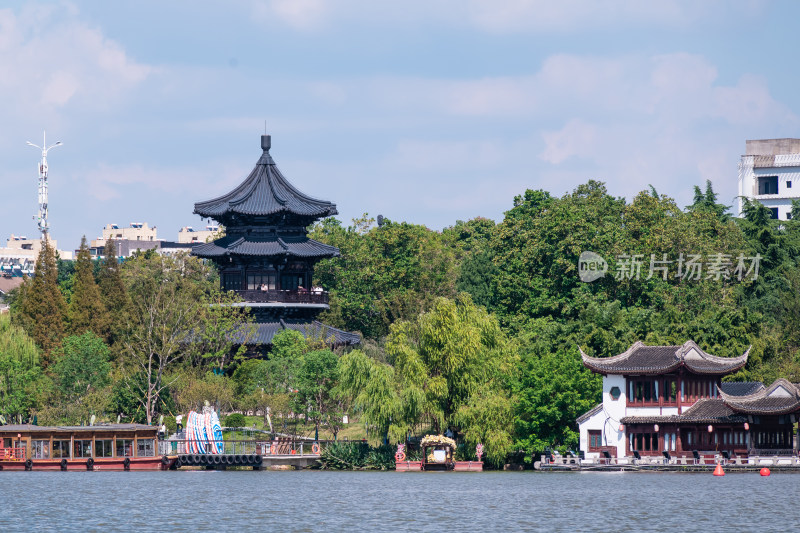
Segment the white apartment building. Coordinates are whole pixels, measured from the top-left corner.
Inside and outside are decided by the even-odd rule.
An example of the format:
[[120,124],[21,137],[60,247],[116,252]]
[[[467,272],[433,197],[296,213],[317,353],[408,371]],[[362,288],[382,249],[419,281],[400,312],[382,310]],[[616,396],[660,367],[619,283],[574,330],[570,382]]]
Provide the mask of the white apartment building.
[[198,243],[200,244],[208,242],[217,236],[220,230],[219,225],[207,225],[204,230],[197,230],[190,226],[182,227],[178,234],[178,243]]
[[746,140],[746,153],[741,158],[738,168],[738,183],[737,216],[743,216],[743,197],[758,201],[770,209],[775,219],[786,220],[791,218],[792,200],[800,200],[800,139],[785,138],[781,139]]
[[108,239],[120,240],[143,241],[157,241],[157,227],[150,228],[146,222],[131,222],[129,227],[121,227],[117,224],[113,223],[108,224],[103,228],[101,237],[91,241],[91,247],[103,247]]

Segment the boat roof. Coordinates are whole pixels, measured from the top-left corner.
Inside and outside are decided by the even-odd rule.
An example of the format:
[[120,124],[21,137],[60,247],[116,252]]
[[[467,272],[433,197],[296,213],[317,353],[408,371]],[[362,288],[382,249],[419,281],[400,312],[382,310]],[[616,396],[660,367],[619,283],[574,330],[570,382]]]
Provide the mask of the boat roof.
[[142,424],[105,424],[90,426],[41,426],[29,424],[12,424],[10,425],[0,426],[0,433],[47,432],[56,433],[96,432],[121,431],[129,432],[138,431],[150,431],[157,432],[159,427]]

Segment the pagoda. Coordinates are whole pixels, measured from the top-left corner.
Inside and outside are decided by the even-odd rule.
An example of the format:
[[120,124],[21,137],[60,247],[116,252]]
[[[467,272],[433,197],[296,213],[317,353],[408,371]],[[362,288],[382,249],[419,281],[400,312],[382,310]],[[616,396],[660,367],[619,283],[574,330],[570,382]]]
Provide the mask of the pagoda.
[[236,292],[253,314],[257,328],[256,334],[247,343],[269,349],[274,335],[282,329],[299,330],[304,336],[324,339],[330,346],[356,345],[361,341],[358,335],[327,326],[316,320],[319,313],[329,308],[328,293],[321,288],[312,286],[314,265],[320,260],[339,256],[339,249],[308,238],[307,228],[318,219],[338,214],[335,204],[307,196],[290,184],[277,167],[270,153],[271,137],[264,134],[261,138],[262,154],[255,167],[241,184],[228,193],[214,199],[194,204],[194,213],[215,220],[226,228],[226,235],[214,241],[193,247],[192,255],[213,261],[219,267],[221,290]]

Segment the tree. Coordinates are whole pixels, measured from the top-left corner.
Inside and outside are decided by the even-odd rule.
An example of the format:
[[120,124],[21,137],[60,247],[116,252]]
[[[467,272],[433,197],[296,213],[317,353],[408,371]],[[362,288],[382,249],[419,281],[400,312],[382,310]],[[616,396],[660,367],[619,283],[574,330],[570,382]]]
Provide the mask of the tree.
[[207,267],[198,260],[184,255],[173,257],[144,254],[126,261],[123,274],[128,283],[129,306],[124,318],[126,327],[121,340],[133,374],[142,374],[143,380],[129,380],[127,384],[137,388],[136,395],[143,409],[147,424],[151,423],[157,413],[161,393],[171,384],[164,380],[165,373],[181,359],[183,349],[191,343],[193,331],[207,302],[204,297],[209,288]]
[[42,351],[43,356],[42,363],[44,367],[48,365],[53,354],[59,347],[66,331],[66,304],[58,285],[58,270],[56,262],[55,252],[49,241],[45,240],[36,262],[34,276],[30,279],[25,281],[21,293],[22,298],[19,314],[15,316],[26,331],[33,339]]
[[342,425],[342,417],[344,413],[344,403],[335,390],[338,379],[337,365],[338,361],[336,354],[329,350],[315,350],[305,354],[302,359],[297,378],[297,392],[293,403],[306,413],[306,417],[315,424],[315,434],[318,434],[321,425],[329,428],[335,440]]
[[216,410],[224,412],[232,410],[235,396],[233,382],[227,377],[209,372],[200,378],[190,377],[178,387],[174,394],[177,406],[181,411],[200,410],[206,401],[215,406]]
[[80,401],[82,397],[91,392],[99,390],[109,384],[109,376],[111,368],[109,361],[109,348],[100,337],[88,331],[80,335],[66,337],[62,344],[62,352],[58,354],[54,363],[51,368],[56,380],[64,401],[68,403],[75,403]]
[[374,220],[365,215],[345,229],[337,219],[327,219],[311,228],[310,237],[340,249],[341,257],[320,262],[315,270],[316,282],[330,291],[330,309],[320,319],[335,326],[354,331],[361,331],[366,338],[378,338],[386,334],[390,324],[399,319],[412,319],[429,308],[438,296],[451,297],[455,295],[456,264],[454,251],[448,243],[450,238],[423,226],[386,220],[380,227],[374,227]]
[[[405,440],[408,433],[416,431],[424,424],[429,424],[435,432],[441,433],[448,427],[474,427],[471,422],[477,418],[493,424],[485,430],[499,437],[486,444],[487,456],[496,461],[505,456],[511,441],[511,410],[506,410],[507,418],[485,415],[486,408],[497,412],[496,404],[479,401],[479,397],[495,396],[510,402],[508,381],[516,357],[495,318],[474,304],[468,295],[461,295],[455,300],[439,299],[430,311],[422,314],[413,322],[403,321],[393,324],[385,348],[394,367],[370,359],[362,353],[343,355],[340,372],[342,390],[364,413],[364,420],[380,435],[387,433],[395,440]],[[470,439],[477,438],[471,428]]]
[[20,420],[27,415],[37,404],[40,388],[41,369],[39,365],[39,351],[32,339],[27,335],[23,329],[13,324],[8,315],[0,315],[0,415],[4,416],[9,424],[13,419]]
[[247,350],[247,343],[254,334],[256,330],[247,307],[237,306],[241,299],[234,292],[223,292],[216,288],[211,288],[206,296],[207,305],[201,308],[198,321],[195,325],[192,338],[194,350],[200,356],[197,363],[209,363],[219,371],[223,370],[228,362],[241,358]]
[[118,319],[127,306],[127,292],[122,277],[120,265],[116,255],[116,248],[115,241],[109,238],[106,242],[103,253],[103,258],[100,264],[100,269],[98,275],[98,283],[103,301],[111,316]]
[[72,295],[69,306],[69,320],[70,330],[73,335],[81,335],[88,330],[96,335],[107,339],[110,322],[110,317],[102,299],[100,290],[94,278],[93,271],[93,264],[85,236],[83,236],[75,264],[75,272],[72,287]]
[[578,436],[576,418],[589,410],[601,401],[601,378],[583,367],[577,346],[570,349],[553,353],[543,349],[538,355],[535,350],[526,350],[522,358],[522,365],[519,371],[517,396],[519,401],[515,407],[515,431],[518,436],[517,447],[529,450],[542,450],[547,446],[562,446],[574,449],[578,447]]

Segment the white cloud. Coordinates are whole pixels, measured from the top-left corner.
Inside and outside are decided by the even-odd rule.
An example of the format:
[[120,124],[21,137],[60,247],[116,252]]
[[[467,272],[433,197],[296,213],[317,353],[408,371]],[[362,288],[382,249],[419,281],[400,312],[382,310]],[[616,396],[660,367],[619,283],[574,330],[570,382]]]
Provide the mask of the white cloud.
[[553,164],[558,164],[574,155],[579,157],[594,153],[594,145],[597,135],[597,127],[577,119],[572,119],[561,130],[542,133],[546,147],[540,155],[541,159]]
[[297,30],[306,31],[315,30],[323,27],[333,13],[331,9],[333,2],[327,2],[323,0],[254,0],[251,5],[252,13],[254,18],[264,24],[274,23],[276,19]]
[[248,2],[252,16],[261,24],[282,23],[298,31],[321,31],[352,24],[378,26],[393,26],[401,24],[412,28],[433,23],[440,27],[466,28],[496,34],[533,32],[540,33],[569,33],[582,30],[596,30],[602,28],[636,28],[644,25],[653,27],[684,28],[706,22],[710,16],[721,20],[728,17],[753,16],[763,9],[764,0],[703,0],[665,0],[653,1],[631,0],[409,0],[402,2],[385,2],[365,0],[241,0]]
[[56,6],[38,6],[26,7],[17,12],[10,9],[0,9],[0,100],[14,102],[14,106],[5,106],[0,114],[9,122],[9,114],[27,118],[42,117],[55,111],[73,110],[82,112],[103,110],[120,101],[126,91],[139,85],[154,69],[130,59],[119,44],[105,37],[99,30],[90,27],[78,17],[75,7],[70,4],[60,4]]

